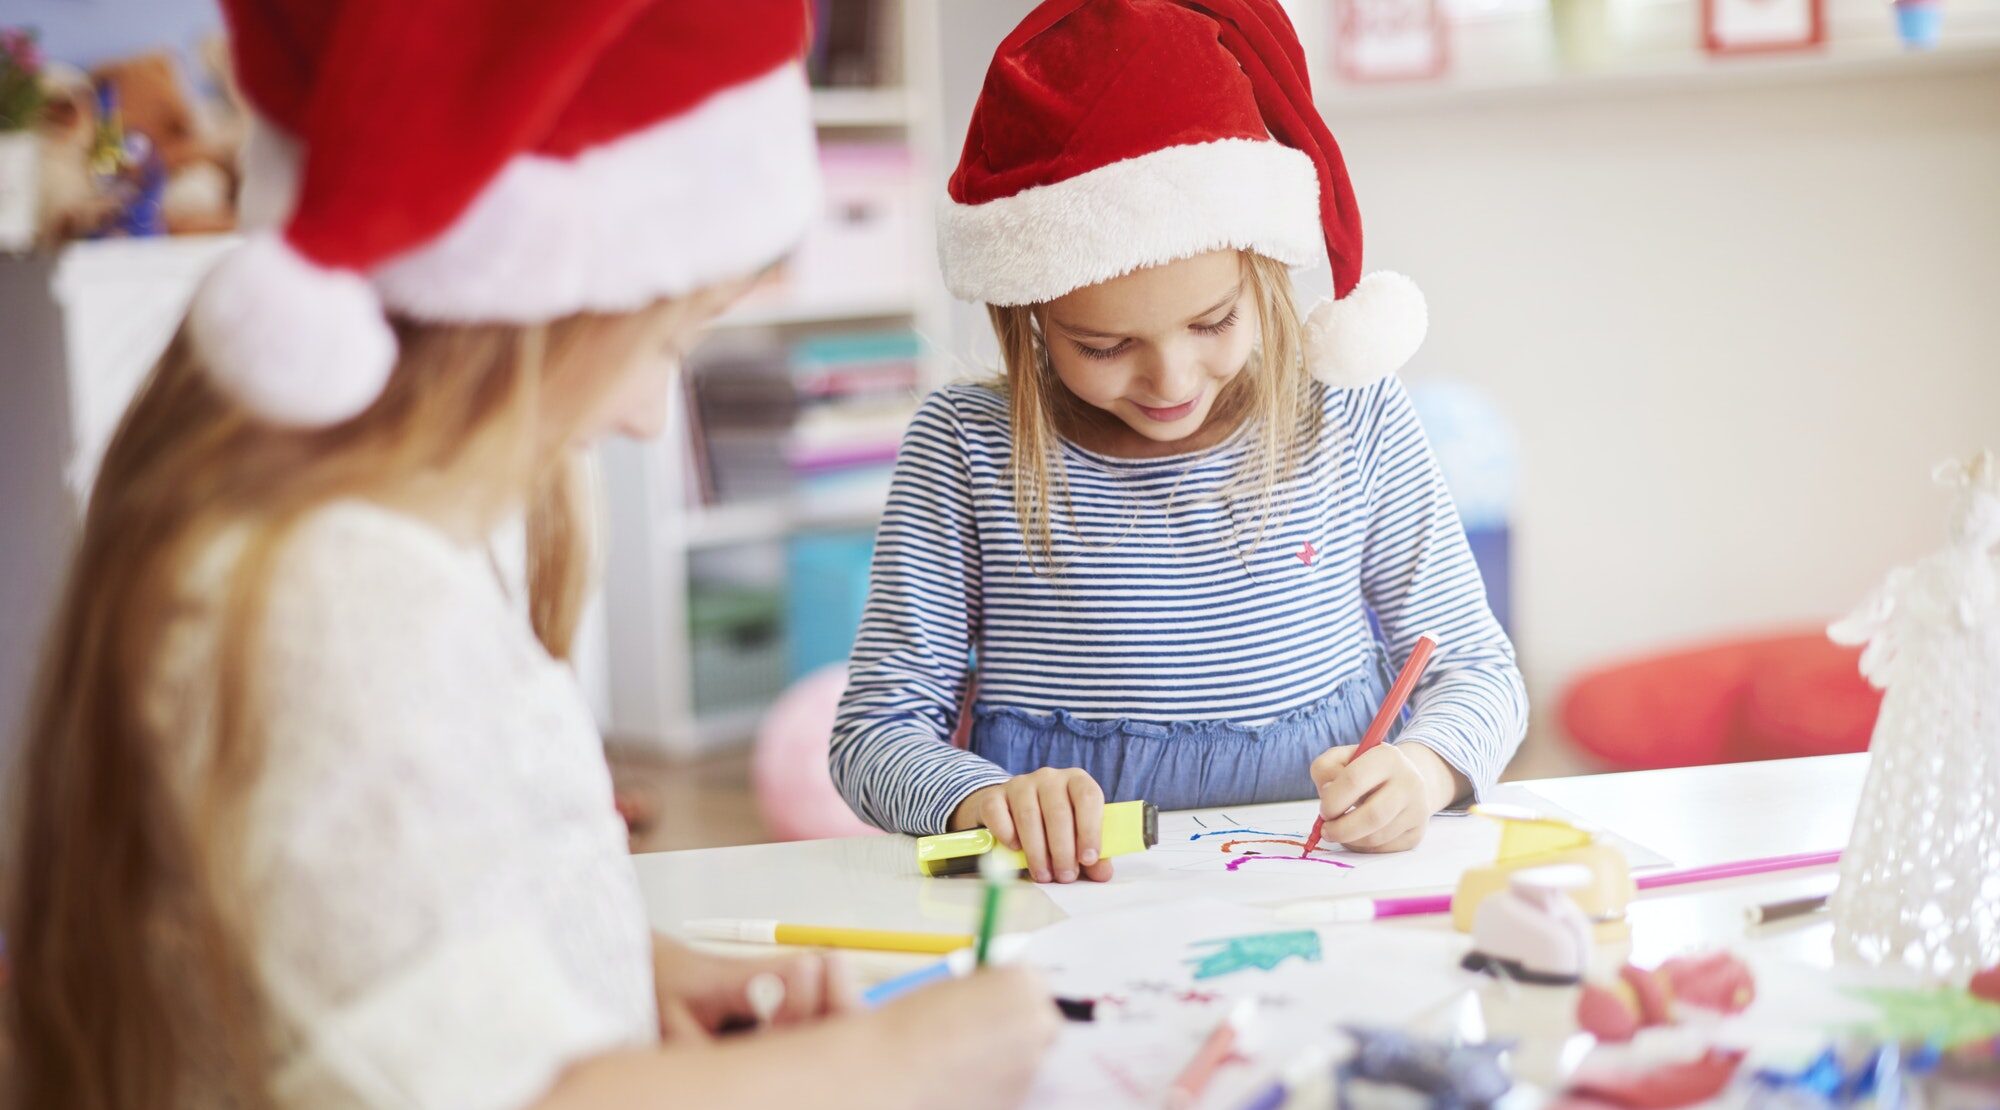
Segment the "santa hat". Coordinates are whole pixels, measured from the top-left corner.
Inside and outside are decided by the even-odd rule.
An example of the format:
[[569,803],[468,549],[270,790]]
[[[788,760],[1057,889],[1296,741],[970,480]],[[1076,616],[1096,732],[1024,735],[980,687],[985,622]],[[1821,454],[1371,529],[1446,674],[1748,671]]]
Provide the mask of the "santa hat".
[[415,4],[350,0],[225,0],[238,74],[259,124],[245,154],[244,220],[268,225],[220,263],[200,288],[189,318],[194,340],[216,379],[252,410],[281,423],[321,427],[359,414],[378,396],[395,361],[395,342],[384,311],[421,321],[535,323],[579,312],[627,312],[775,262],[799,239],[818,206],[818,174],[802,56],[809,35],[804,0],[427,0]]
[[1308,365],[1315,376],[1337,386],[1358,386],[1394,372],[1420,346],[1427,322],[1423,298],[1409,278],[1385,272],[1362,276],[1362,224],[1339,149],[1312,102],[1304,54],[1277,0],[1047,0],[999,45],[974,110],[962,156],[940,215],[939,248],[946,283],[959,298],[1001,305],[1037,304],[1135,270],[1219,249],[1246,249],[1296,267],[1331,262],[1336,299],[1318,306],[1307,319]]

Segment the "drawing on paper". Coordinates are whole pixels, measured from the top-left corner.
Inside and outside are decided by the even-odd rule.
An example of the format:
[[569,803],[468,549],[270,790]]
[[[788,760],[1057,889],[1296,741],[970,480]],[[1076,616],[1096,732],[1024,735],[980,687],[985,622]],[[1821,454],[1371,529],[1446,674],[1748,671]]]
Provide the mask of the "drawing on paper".
[[1233,858],[1226,864],[1226,871],[1234,873],[1246,864],[1255,861],[1279,861],[1287,864],[1305,862],[1329,865],[1339,869],[1353,870],[1354,865],[1340,861],[1314,856],[1306,857],[1257,853],[1247,853]]
[[1212,939],[1194,942],[1192,949],[1210,949],[1188,958],[1195,980],[1211,979],[1253,969],[1271,972],[1287,960],[1295,959],[1316,964],[1321,958],[1320,938],[1316,930],[1307,929]]

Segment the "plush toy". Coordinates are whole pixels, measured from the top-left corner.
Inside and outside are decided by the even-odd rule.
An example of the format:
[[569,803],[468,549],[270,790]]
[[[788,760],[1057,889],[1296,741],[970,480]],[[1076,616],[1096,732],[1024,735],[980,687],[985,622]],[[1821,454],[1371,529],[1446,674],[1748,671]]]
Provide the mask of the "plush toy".
[[84,236],[106,223],[112,217],[116,202],[98,187],[89,164],[98,121],[94,89],[90,78],[79,69],[53,62],[45,68],[42,79],[47,99],[37,132],[39,148],[38,242],[49,245]]
[[1723,951],[1701,956],[1675,957],[1652,971],[1629,964],[1621,969],[1617,983],[1606,985],[1586,982],[1578,1003],[1578,1026],[1604,1043],[1623,1043],[1632,1039],[1640,1029],[1677,1023],[1676,1005],[1681,1003],[1722,1014],[1737,1014],[1750,1005],[1755,995],[1753,975],[1740,959]]
[[178,234],[224,231],[234,226],[232,150],[214,136],[186,88],[175,56],[166,52],[155,52],[108,63],[93,71],[97,82],[112,89],[126,132],[145,136],[166,170],[163,204],[167,231]]

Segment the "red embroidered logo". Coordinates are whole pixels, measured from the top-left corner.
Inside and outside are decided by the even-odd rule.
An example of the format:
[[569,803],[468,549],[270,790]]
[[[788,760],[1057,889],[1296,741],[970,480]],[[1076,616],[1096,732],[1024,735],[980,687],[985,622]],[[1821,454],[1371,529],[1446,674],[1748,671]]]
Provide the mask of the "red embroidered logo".
[[1294,555],[1306,566],[1310,568],[1317,553],[1309,539],[1304,544],[1301,550]]

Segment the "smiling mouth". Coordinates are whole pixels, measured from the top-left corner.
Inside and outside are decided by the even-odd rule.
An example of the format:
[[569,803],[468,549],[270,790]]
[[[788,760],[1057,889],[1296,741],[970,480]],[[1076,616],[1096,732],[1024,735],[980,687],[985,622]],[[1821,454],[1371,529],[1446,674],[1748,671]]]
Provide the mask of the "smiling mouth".
[[1198,396],[1183,403],[1169,407],[1159,408],[1134,404],[1149,420],[1160,423],[1171,423],[1184,418],[1192,413],[1200,400]]

